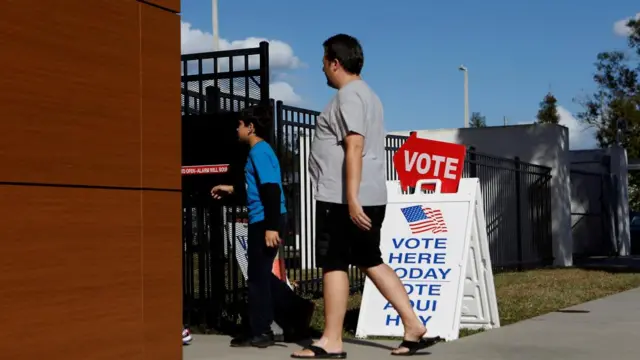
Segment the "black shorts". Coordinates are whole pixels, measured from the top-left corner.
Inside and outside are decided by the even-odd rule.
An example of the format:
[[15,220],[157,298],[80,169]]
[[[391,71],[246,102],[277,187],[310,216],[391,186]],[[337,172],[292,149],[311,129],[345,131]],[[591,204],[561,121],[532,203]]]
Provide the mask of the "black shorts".
[[338,204],[316,201],[316,265],[326,271],[340,270],[344,271],[348,270],[349,265],[365,268],[375,267],[383,263],[380,248],[381,228],[385,215],[386,205],[362,207],[365,213],[371,220],[372,228],[368,231],[362,230],[353,223],[349,215],[348,204]]

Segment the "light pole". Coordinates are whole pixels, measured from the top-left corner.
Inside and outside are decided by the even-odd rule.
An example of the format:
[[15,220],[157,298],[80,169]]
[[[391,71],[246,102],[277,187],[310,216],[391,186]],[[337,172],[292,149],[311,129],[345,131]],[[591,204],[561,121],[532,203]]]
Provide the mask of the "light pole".
[[[218,0],[212,0],[212,27],[214,51],[220,51],[219,36],[218,10]],[[218,58],[217,65],[215,70],[216,74],[220,72],[220,62]]]
[[469,127],[469,108],[468,87],[468,70],[464,65],[460,65],[459,70],[463,72],[464,74],[464,127],[467,128]]
[[212,0],[212,26],[214,47],[214,51],[219,51],[219,34],[218,13],[218,0]]

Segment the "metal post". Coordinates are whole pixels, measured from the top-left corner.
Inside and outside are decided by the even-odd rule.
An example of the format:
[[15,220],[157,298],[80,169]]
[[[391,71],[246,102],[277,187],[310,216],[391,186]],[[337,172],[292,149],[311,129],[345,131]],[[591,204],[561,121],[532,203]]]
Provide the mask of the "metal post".
[[219,34],[218,11],[218,0],[212,0],[212,20],[213,42],[213,49],[214,51],[218,51],[220,50],[219,43]]
[[[207,86],[205,90],[206,108],[206,113],[211,114],[218,113],[222,108],[221,104],[220,89],[216,87],[211,86]],[[202,109],[202,105],[200,114],[205,113]]]
[[517,244],[517,248],[518,270],[521,271],[523,270],[523,243],[522,224],[521,203],[522,205],[521,196],[521,163],[519,157],[515,157],[515,181],[516,203],[516,214]]
[[260,49],[260,65],[261,69],[260,84],[260,103],[263,105],[268,105],[270,97],[269,94],[269,83],[270,79],[269,62],[269,43],[265,41],[261,41],[259,45]]
[[184,191],[182,194],[183,208],[183,245],[184,247],[182,259],[183,269],[183,323],[188,326],[192,325],[192,313],[194,305],[194,277],[193,244],[193,224],[192,205],[189,201],[189,198]]
[[274,117],[275,101],[274,99],[269,99],[269,109],[272,121],[271,125],[271,129],[269,133],[269,137],[268,142],[274,146],[276,150],[276,154],[279,154],[278,146],[279,140],[276,127],[277,125],[277,119]]
[[[220,51],[219,34],[218,8],[218,0],[212,0],[212,23],[213,43],[214,51]],[[216,67],[215,72],[218,73],[220,72],[220,62],[216,60]]]
[[469,108],[468,79],[468,71],[464,71],[464,114],[465,118],[464,127],[467,128],[469,127],[469,123],[470,119],[469,118]]
[[[282,159],[284,159],[285,152],[286,148],[284,146],[285,140],[282,138],[284,137],[283,132],[284,126],[282,116],[282,110],[281,108],[283,104],[282,100],[277,100],[275,104],[275,115],[276,137],[276,141],[277,145],[276,148],[278,156]],[[287,178],[291,174],[287,174]]]
[[468,148],[467,152],[468,156],[469,172],[469,177],[472,178],[478,178],[477,169],[477,160],[476,151],[475,147],[472,146]]
[[460,65],[459,70],[463,72],[464,74],[464,127],[467,128],[469,127],[469,107],[468,86],[468,70],[464,65]]

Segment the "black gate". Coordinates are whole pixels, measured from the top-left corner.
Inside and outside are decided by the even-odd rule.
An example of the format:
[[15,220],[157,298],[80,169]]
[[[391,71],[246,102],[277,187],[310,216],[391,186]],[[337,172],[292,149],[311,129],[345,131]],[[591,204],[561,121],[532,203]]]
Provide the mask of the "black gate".
[[[267,42],[262,42],[258,48],[242,49],[182,55],[182,64],[183,183],[183,287],[184,323],[190,326],[226,331],[237,325],[245,298],[246,286],[245,280],[236,260],[236,235],[236,222],[242,222],[245,217],[241,202],[234,199],[224,202],[211,201],[209,190],[215,183],[234,181],[230,169],[234,159],[221,164],[218,159],[226,158],[240,159],[233,145],[233,130],[237,125],[232,114],[248,106],[258,104],[269,104],[269,51]],[[215,138],[230,134],[229,138]]]
[[607,174],[582,170],[570,169],[571,191],[571,215],[574,258],[578,259],[591,256],[608,256],[617,253],[615,227],[612,219],[616,219],[614,213],[615,204],[611,201],[616,197],[608,196],[616,191],[612,187],[615,183]]

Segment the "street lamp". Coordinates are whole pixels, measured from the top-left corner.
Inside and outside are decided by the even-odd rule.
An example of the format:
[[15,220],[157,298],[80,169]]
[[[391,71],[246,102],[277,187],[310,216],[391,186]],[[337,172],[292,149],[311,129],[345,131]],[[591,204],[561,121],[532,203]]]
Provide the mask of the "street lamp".
[[464,73],[464,127],[467,128],[469,127],[469,108],[468,87],[468,70],[464,65],[460,65],[458,69]]
[[[214,51],[220,51],[219,38],[219,34],[218,11],[218,0],[212,0],[212,27]],[[218,59],[216,68],[214,73],[220,73],[220,62]]]
[[218,51],[220,50],[219,45],[219,33],[218,12],[218,0],[212,0],[212,26],[214,51]]

